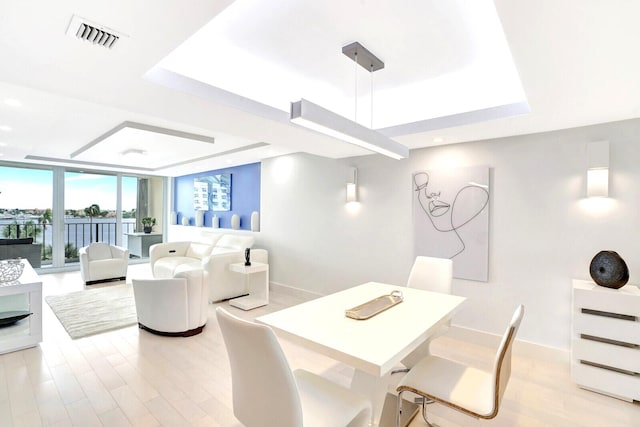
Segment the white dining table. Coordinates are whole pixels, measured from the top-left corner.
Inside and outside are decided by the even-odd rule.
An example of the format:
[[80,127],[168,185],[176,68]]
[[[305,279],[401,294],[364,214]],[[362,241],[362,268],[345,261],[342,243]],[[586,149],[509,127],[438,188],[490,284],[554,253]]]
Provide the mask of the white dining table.
[[[370,397],[373,409],[371,425],[378,425],[389,382],[390,371],[399,366],[401,361],[424,342],[459,309],[465,298],[457,296],[375,282],[370,282],[259,317],[255,321],[270,326],[280,336],[298,344],[351,366],[355,369],[350,388]],[[402,302],[366,320],[356,320],[345,316],[345,310],[355,307],[381,296],[388,295],[394,291],[401,291],[403,295]]]

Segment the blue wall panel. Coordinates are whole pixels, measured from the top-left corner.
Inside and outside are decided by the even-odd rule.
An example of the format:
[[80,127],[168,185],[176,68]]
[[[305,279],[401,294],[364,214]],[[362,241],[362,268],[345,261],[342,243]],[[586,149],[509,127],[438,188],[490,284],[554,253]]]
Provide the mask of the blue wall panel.
[[260,182],[261,166],[260,162],[252,164],[210,171],[189,175],[174,178],[174,209],[178,216],[178,224],[182,224],[182,218],[186,215],[190,220],[190,225],[195,225],[194,192],[194,179],[218,174],[231,173],[231,210],[226,212],[220,211],[205,211],[204,227],[211,227],[214,213],[220,220],[220,228],[231,228],[231,216],[237,213],[240,217],[240,229],[250,230],[250,218],[253,211],[260,211]]

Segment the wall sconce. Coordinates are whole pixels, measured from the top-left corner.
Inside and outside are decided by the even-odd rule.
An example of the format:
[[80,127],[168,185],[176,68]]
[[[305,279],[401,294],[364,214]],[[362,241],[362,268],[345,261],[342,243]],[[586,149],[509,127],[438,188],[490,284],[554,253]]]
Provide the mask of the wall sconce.
[[599,141],[587,144],[588,165],[587,176],[587,197],[608,197],[609,171],[609,141]]
[[358,201],[357,192],[357,168],[353,168],[353,182],[347,183],[346,190],[346,201],[347,203],[356,202]]

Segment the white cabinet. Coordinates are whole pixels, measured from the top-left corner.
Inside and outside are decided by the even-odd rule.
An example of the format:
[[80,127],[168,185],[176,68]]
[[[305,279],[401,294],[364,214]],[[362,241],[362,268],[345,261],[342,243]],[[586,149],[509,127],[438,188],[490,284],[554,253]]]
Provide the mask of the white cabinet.
[[31,315],[15,323],[0,327],[0,354],[35,346],[42,341],[42,281],[27,260],[23,259],[24,269],[22,274],[17,281],[0,283],[0,312],[5,312],[19,310],[31,311]]
[[572,377],[575,383],[584,388],[629,401],[640,400],[640,288],[628,284],[617,290],[598,286],[593,282],[581,280],[573,280],[572,347],[572,359],[571,363]]
[[127,233],[127,245],[130,255],[136,256],[140,258],[149,258],[149,249],[153,244],[162,243],[163,239],[162,233]]

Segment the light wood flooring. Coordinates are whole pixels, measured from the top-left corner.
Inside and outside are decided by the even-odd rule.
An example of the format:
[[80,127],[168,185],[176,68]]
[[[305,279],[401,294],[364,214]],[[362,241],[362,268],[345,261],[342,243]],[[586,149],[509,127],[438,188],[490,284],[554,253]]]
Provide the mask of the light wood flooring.
[[[240,426],[232,414],[230,376],[227,356],[214,313],[215,304],[210,306],[209,321],[202,334],[188,338],[170,338],[154,336],[133,326],[83,339],[71,340],[45,302],[43,308],[44,340],[38,347],[0,355],[0,426],[192,426],[225,427]],[[492,421],[478,421],[438,405],[429,405],[431,419],[443,427],[484,425],[507,426],[640,426],[640,406],[580,389],[571,382],[568,360],[564,358],[535,358],[515,353],[511,378],[499,416]],[[349,367],[285,341],[281,341],[292,368],[306,368],[347,386],[353,370]],[[489,366],[494,349],[470,344],[444,336],[433,342],[433,351],[464,361]],[[42,274],[44,296],[84,289],[78,272]],[[250,318],[301,302],[306,299],[294,292],[272,291],[270,306],[246,312],[229,307],[235,313]],[[148,264],[130,265],[128,278],[149,276]],[[419,415],[412,423],[412,427],[425,426]]]

